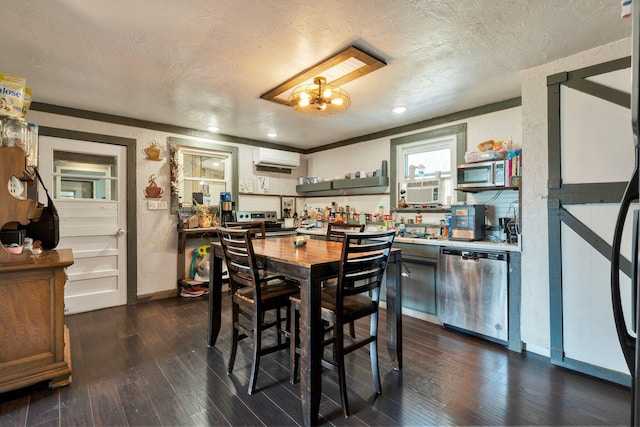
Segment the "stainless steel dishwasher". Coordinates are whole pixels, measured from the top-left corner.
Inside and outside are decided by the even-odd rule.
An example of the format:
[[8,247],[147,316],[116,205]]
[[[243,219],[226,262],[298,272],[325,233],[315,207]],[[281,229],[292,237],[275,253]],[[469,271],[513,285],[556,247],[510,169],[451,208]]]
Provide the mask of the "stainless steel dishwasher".
[[448,325],[504,342],[508,341],[508,252],[482,251],[467,249],[440,247],[438,259],[438,282],[437,286],[438,304],[438,318],[444,325]]

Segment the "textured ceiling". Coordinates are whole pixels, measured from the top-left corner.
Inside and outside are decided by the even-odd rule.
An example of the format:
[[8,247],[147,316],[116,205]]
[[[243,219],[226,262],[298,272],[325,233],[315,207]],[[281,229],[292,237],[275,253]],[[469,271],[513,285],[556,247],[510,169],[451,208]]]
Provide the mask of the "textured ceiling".
[[[24,76],[33,89],[35,101],[203,130],[210,124],[218,125],[220,133],[306,149],[364,135],[519,96],[521,91],[519,71],[630,36],[631,22],[620,18],[620,0],[317,0],[90,0],[2,0],[1,56],[0,72]],[[352,45],[356,45],[383,60],[389,65],[344,86],[353,99],[350,111],[330,117],[305,116],[279,104],[260,99],[260,95],[298,72]],[[405,104],[409,109],[404,115],[391,114],[391,107]],[[277,132],[277,138],[268,139],[267,132]]]

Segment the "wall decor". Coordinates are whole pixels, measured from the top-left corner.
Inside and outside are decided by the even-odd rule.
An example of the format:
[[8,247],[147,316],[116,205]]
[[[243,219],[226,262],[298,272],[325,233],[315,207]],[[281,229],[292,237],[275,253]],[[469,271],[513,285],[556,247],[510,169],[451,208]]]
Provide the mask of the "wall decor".
[[267,194],[269,194],[269,185],[270,187],[269,177],[261,176],[257,176],[258,182],[258,193]]
[[164,192],[162,188],[158,186],[155,180],[156,180],[155,174],[151,174],[148,181],[148,185],[145,189],[145,197],[148,198],[161,198]]
[[160,154],[160,148],[155,140],[152,140],[150,144],[147,148],[143,149],[143,151],[147,156],[147,160],[159,161],[162,160],[159,156]]
[[283,218],[293,218],[293,215],[295,211],[295,198],[293,197],[281,197],[282,217]]
[[253,180],[249,178],[242,178],[239,183],[240,191],[240,193],[252,193],[253,191]]
[[180,147],[175,144],[170,143],[169,147],[171,159],[170,165],[171,183],[170,181],[171,189],[171,195],[175,196],[179,195],[179,178],[182,173],[182,166],[179,160],[178,154]]

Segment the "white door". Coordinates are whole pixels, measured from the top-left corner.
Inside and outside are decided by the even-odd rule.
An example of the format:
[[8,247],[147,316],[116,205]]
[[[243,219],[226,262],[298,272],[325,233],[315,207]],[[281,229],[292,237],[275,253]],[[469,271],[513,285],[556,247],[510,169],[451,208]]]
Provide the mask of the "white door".
[[[127,293],[126,180],[126,147],[117,145],[45,136],[40,136],[39,141],[39,171],[57,208],[60,218],[60,240],[58,248],[72,248],[75,263],[67,269],[67,281],[65,289],[65,313],[76,313],[127,304]],[[46,204],[46,194],[39,188],[39,201]]]

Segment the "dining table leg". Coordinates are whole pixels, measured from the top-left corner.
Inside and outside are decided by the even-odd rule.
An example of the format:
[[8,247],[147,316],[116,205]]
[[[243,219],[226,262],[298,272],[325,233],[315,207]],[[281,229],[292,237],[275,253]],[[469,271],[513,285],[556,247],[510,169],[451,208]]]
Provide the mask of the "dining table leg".
[[221,256],[215,254],[215,246],[212,246],[210,250],[210,267],[209,290],[209,296],[207,345],[211,347],[215,345],[221,326],[221,299],[222,277],[222,260]]
[[402,293],[401,278],[402,264],[400,252],[393,251],[390,255],[389,261],[386,273],[386,291],[387,313],[386,319],[387,339],[387,350],[394,369],[398,370],[402,370]]
[[320,312],[321,290],[320,280],[314,278],[313,266],[308,280],[302,280],[300,284],[300,296],[301,300],[300,311],[300,373],[303,420],[306,426],[317,425],[321,393],[321,361],[323,350],[323,330]]

